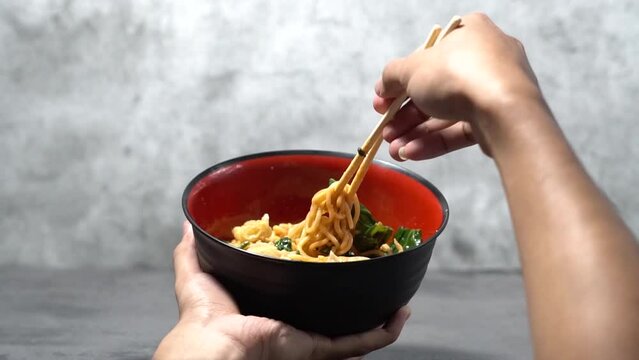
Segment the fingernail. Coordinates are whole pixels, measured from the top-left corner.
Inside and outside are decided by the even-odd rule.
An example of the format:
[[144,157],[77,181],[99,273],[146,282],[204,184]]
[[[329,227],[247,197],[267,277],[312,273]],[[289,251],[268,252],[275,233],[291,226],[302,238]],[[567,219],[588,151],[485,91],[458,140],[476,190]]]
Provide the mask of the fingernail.
[[375,84],[374,88],[375,94],[381,97],[381,81],[378,80]]
[[184,235],[188,232],[190,224],[187,219],[183,223],[183,227],[182,225],[183,231],[183,235]]
[[398,155],[400,159],[405,161],[408,160],[405,153],[405,146],[401,146],[398,152]]

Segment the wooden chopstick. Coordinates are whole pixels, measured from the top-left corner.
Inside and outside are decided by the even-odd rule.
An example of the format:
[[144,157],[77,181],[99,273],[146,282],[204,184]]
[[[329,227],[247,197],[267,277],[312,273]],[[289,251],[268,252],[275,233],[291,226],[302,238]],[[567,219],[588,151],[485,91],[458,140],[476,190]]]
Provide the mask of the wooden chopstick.
[[[408,95],[404,93],[396,98],[391,104],[362,146],[358,148],[358,152],[342,175],[337,186],[336,192],[339,193],[351,179],[355,175],[353,180],[349,189],[349,194],[356,193],[372,161],[382,142],[382,131],[384,127],[396,114],[408,98]],[[429,48],[435,45],[461,24],[461,17],[455,15],[443,30],[439,25],[434,25],[425,43],[415,51]]]
[[438,43],[440,41],[446,36],[450,34],[450,33],[461,25],[461,17],[459,16],[453,16],[447,25],[444,29],[439,35],[437,39],[434,44]]
[[[384,125],[390,120],[399,109],[407,97],[405,96],[401,96],[394,101],[378,123],[373,131],[368,137],[360,148],[358,148],[358,152],[342,175],[337,186],[336,192],[340,193],[346,184],[349,182],[360,165],[370,152],[374,139],[379,138]],[[434,45],[441,31],[441,27],[439,25],[435,25],[431,31],[424,45],[415,51],[430,47]]]

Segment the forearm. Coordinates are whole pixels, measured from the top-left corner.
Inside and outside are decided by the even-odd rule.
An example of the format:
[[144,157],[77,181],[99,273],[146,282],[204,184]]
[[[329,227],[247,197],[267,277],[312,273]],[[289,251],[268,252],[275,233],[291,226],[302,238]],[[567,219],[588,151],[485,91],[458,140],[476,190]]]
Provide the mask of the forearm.
[[583,354],[593,357],[634,358],[639,355],[639,257],[639,251],[632,235],[609,202],[588,176],[566,141],[543,102],[535,101],[496,115],[502,119],[491,123],[490,134],[497,134],[490,140],[492,154],[498,166],[506,192],[518,243],[529,306],[531,326],[539,358],[572,356]]

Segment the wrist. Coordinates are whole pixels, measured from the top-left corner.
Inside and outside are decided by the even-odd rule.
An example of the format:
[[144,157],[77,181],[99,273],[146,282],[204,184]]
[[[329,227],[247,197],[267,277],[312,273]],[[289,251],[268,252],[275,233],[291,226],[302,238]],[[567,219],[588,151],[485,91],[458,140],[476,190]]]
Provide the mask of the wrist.
[[535,87],[531,90],[506,93],[498,97],[488,106],[478,108],[475,113],[474,120],[491,155],[498,165],[508,158],[519,156],[522,152],[527,153],[533,152],[549,139],[563,136],[554,119],[552,114],[539,89]]
[[207,328],[198,322],[186,321],[181,320],[161,341],[153,357],[154,360],[191,359],[226,360],[245,359],[246,351],[241,344],[226,335]]

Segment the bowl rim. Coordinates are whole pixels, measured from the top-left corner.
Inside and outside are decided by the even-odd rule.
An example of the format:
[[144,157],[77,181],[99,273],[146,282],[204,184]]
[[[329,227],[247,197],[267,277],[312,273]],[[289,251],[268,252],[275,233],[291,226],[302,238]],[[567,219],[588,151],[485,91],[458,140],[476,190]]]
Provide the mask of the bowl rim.
[[387,261],[392,258],[404,256],[411,252],[435,242],[436,238],[444,231],[449,219],[449,205],[442,193],[430,182],[415,172],[384,160],[374,159],[373,163],[411,177],[430,190],[435,196],[442,208],[443,218],[437,230],[429,237],[421,242],[418,246],[399,253],[360,261],[346,262],[329,262],[325,263],[294,261],[285,259],[273,258],[248,252],[231,245],[227,242],[210,234],[199,226],[192,217],[188,209],[188,198],[194,186],[202,179],[218,169],[240,162],[257,158],[297,155],[313,155],[351,159],[355,154],[337,151],[299,149],[291,149],[289,150],[279,150],[254,153],[228,159],[211,166],[202,171],[191,180],[184,189],[182,197],[182,208],[188,222],[206,236],[207,240],[217,242],[239,253],[265,261],[286,264],[294,264],[298,266],[319,266],[323,268],[353,266],[362,263],[366,263]]

